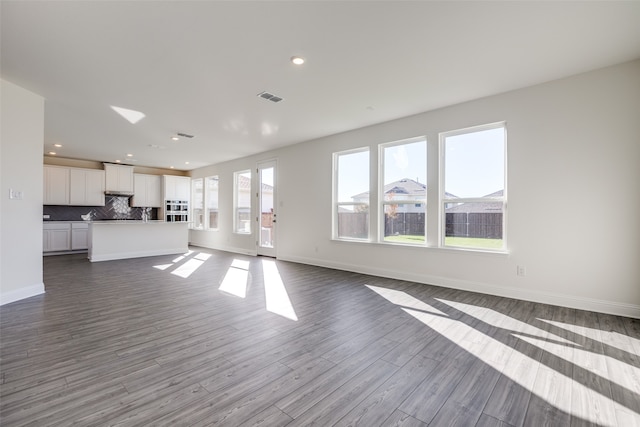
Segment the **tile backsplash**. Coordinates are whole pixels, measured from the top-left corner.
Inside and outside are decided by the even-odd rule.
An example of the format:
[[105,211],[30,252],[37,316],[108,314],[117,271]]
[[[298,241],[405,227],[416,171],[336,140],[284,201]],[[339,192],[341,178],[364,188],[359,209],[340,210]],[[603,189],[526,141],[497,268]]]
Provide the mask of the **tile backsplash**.
[[[141,220],[142,216],[143,208],[129,206],[129,197],[113,196],[105,196],[105,206],[77,206],[43,205],[43,215],[48,215],[51,217],[44,221],[82,221],[81,216],[91,212],[91,220],[107,220],[126,219]],[[158,208],[151,208],[149,219],[154,220],[158,218]]]

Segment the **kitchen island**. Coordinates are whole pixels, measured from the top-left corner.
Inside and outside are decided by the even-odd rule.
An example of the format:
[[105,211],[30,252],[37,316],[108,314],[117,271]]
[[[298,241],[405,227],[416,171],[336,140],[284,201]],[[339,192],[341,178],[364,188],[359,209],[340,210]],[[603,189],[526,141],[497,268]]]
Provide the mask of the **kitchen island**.
[[115,220],[113,221],[93,221],[89,223],[89,242],[88,257],[91,262],[183,253],[188,252],[188,223],[183,222]]

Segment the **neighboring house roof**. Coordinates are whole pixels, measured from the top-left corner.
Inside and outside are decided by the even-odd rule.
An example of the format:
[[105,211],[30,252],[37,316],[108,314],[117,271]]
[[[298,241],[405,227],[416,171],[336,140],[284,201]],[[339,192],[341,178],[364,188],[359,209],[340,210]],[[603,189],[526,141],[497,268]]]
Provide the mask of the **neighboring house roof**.
[[[462,203],[452,207],[446,209],[446,213],[501,213],[503,208],[503,204],[501,200],[496,202],[467,203]],[[502,197],[504,193],[503,189],[482,197],[492,198],[493,197]]]
[[[424,196],[426,193],[426,184],[419,183],[418,181],[407,178],[403,178],[403,179],[384,185],[384,194],[399,194],[413,196]],[[352,196],[352,199],[360,199],[369,197],[370,192],[365,192]]]
[[[239,189],[242,191],[250,191],[251,189],[251,179],[241,175],[238,176],[238,181]],[[273,186],[262,183],[262,190],[267,192],[272,191],[273,191]]]
[[[394,194],[412,196],[420,196],[424,197],[426,194],[426,185],[414,180],[406,178],[385,185],[384,190],[384,194]],[[467,203],[461,203],[446,209],[446,213],[502,213],[503,205],[502,201],[495,202]],[[490,198],[501,198],[504,193],[503,189],[482,197]],[[351,197],[354,200],[369,198],[369,192],[364,192]],[[447,198],[454,199],[458,197],[450,193],[445,193]]]
[[[423,184],[415,180],[407,178],[403,178],[403,179],[384,185],[384,194],[399,194],[413,196],[426,196],[426,184]],[[355,200],[369,197],[369,192],[364,192],[351,197]],[[450,198],[456,198],[457,196],[449,193],[445,193],[446,196]]]

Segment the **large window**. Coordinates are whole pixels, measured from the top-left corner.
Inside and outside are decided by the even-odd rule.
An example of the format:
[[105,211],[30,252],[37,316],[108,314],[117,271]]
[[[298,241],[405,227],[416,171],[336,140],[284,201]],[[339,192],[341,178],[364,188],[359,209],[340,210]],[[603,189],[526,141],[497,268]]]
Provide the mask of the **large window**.
[[192,195],[191,199],[192,215],[192,228],[197,229],[204,229],[204,203],[203,180],[202,178],[198,179],[191,179]]
[[499,123],[440,134],[441,150],[441,208],[442,246],[494,250],[504,250],[506,246],[504,232],[506,192],[506,131],[504,123]]
[[207,224],[207,228],[217,230],[218,228],[218,214],[219,210],[218,206],[219,194],[219,181],[218,176],[213,176],[205,178],[205,201],[206,205],[205,212],[205,216],[208,220]]
[[369,194],[370,190],[369,179],[369,148],[337,153],[334,153],[334,187],[333,196],[334,202],[333,206],[334,212],[334,237],[341,239],[369,240]]
[[426,142],[425,138],[419,138],[380,145],[380,173],[379,200],[381,208],[380,220],[381,224],[380,231],[381,241],[404,244],[425,244],[426,232],[425,228],[426,206]]
[[236,233],[251,234],[251,170],[247,170],[234,173],[234,229]]

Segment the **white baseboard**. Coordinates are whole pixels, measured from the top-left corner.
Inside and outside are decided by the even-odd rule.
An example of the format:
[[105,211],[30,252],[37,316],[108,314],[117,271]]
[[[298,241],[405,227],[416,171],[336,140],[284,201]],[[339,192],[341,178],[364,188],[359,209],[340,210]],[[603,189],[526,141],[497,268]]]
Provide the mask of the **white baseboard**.
[[157,250],[142,251],[128,252],[121,252],[101,254],[95,255],[91,254],[89,258],[91,262],[96,262],[114,260],[133,258],[147,257],[165,255],[183,254],[189,251],[187,246],[183,248],[177,248]]
[[0,293],[0,306],[24,299],[39,295],[45,293],[44,283],[37,284],[21,288],[16,290],[3,293]]
[[257,256],[257,250],[247,250],[246,248],[242,248],[230,246],[222,245],[214,245],[202,243],[190,243],[191,246],[204,248],[218,250],[226,252],[241,254],[251,256]]
[[277,257],[280,260],[312,265],[365,274],[438,286],[511,298],[596,312],[640,319],[640,306],[632,304],[578,297],[526,289],[505,288],[505,287],[478,282],[454,279],[438,276],[410,273],[367,266],[340,263],[312,258],[293,256]]

